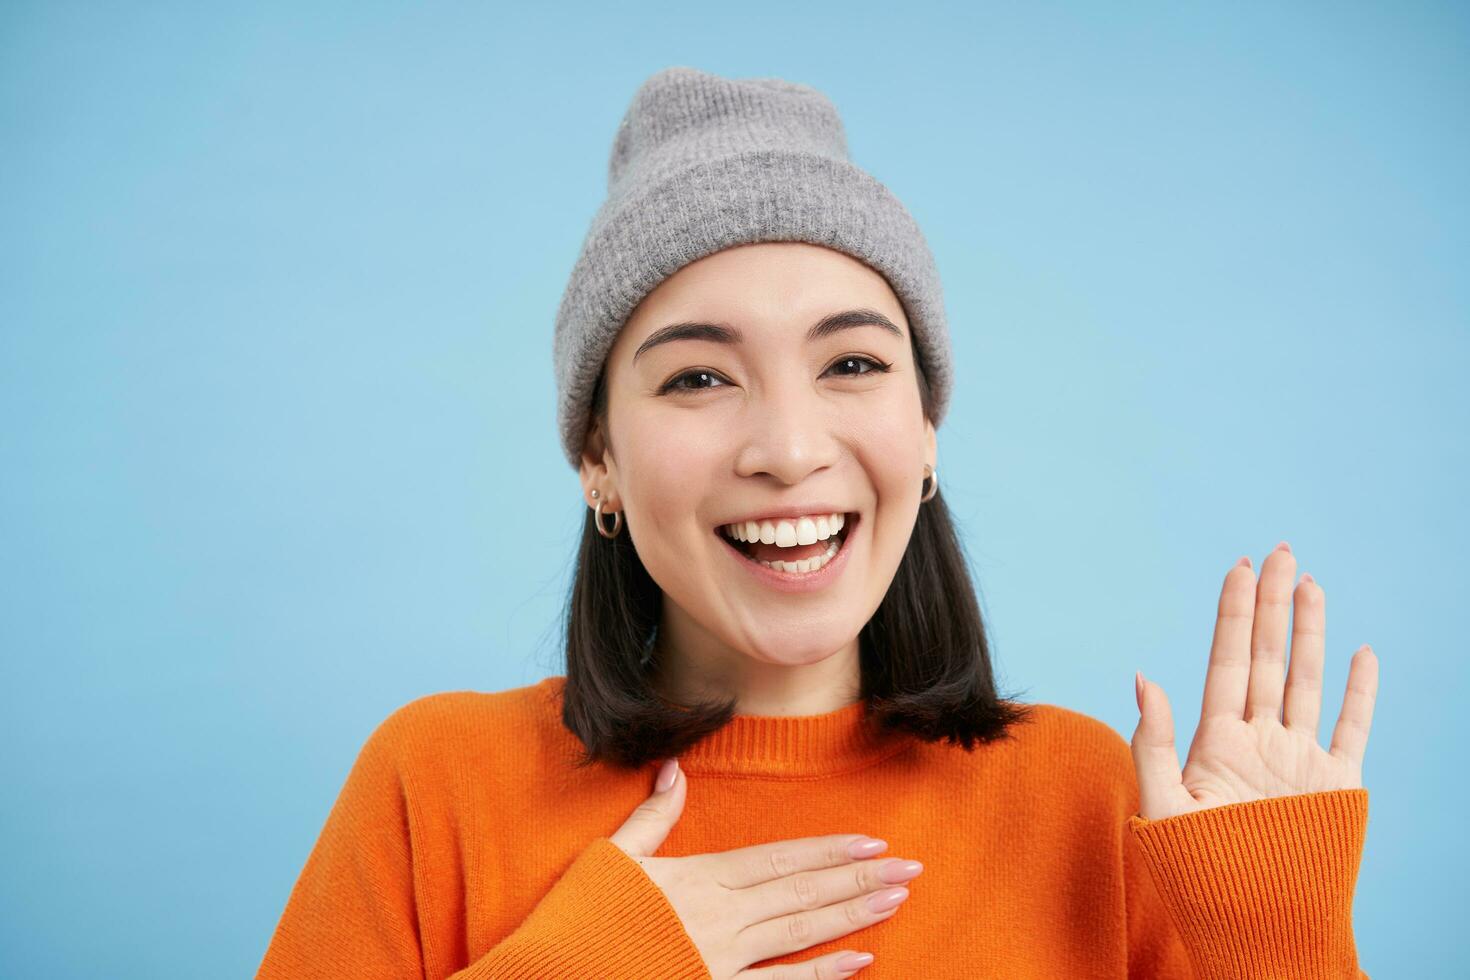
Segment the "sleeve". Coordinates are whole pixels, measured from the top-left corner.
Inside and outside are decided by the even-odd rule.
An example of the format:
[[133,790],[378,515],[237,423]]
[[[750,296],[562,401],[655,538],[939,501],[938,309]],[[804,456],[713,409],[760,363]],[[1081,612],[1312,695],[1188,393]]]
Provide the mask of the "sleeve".
[[1253,980],[1257,978],[1309,978],[1367,980],[1357,963],[1351,915],[1353,895],[1366,831],[1368,795],[1364,788],[1302,794],[1228,805],[1152,821],[1133,813],[1127,820],[1124,846],[1130,977],[1189,980]]
[[306,980],[349,977],[359,980],[419,978],[423,980],[528,980],[546,977],[653,978],[709,980],[710,974],[670,902],[636,862],[607,837],[596,838],[584,849],[514,932],[462,970],[428,968],[421,938],[426,919],[415,886],[415,804],[393,752],[392,717],[372,734],[357,758],[292,891],[257,973],[257,980]]

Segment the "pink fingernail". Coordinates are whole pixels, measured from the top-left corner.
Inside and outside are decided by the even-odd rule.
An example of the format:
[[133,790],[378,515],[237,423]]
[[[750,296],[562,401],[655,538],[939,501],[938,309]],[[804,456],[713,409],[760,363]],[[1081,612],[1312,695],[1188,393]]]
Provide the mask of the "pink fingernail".
[[881,891],[873,894],[867,900],[868,909],[876,914],[895,908],[905,900],[910,894],[909,889],[903,887]]
[[1141,671],[1136,671],[1135,682],[1136,697],[1140,713],[1142,710],[1142,700],[1144,688],[1144,679]]
[[1308,573],[1304,573],[1301,578],[1301,582],[1312,583],[1316,580]]
[[850,844],[848,849],[849,855],[855,859],[868,858],[880,853],[888,847],[887,842],[880,839],[864,838]]
[[1283,550],[1289,552],[1291,551],[1291,547],[1287,541],[1283,540],[1278,545],[1276,550]]
[[1252,564],[1249,556],[1242,556],[1237,562],[1235,567],[1244,567],[1251,568]]
[[671,757],[662,765],[655,786],[656,792],[666,792],[673,786],[677,775],[677,760]]
[[894,861],[887,862],[880,870],[879,874],[883,881],[891,884],[895,884],[907,881],[921,874],[924,869],[922,863],[917,861],[903,861],[895,859]]
[[855,971],[871,964],[874,960],[873,954],[864,952],[865,953],[850,953],[838,958],[835,965],[840,971]]

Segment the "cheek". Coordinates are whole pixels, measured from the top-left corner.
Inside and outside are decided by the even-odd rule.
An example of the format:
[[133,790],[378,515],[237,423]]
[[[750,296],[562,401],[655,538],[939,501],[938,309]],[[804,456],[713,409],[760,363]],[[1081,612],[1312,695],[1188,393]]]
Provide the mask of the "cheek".
[[918,425],[905,424],[890,417],[887,421],[875,422],[867,427],[857,445],[858,465],[870,482],[876,507],[869,528],[872,557],[877,566],[896,565],[912,534],[921,495],[924,470],[925,431]]
[[879,493],[879,503],[891,502],[893,494],[911,482],[917,487],[923,473],[925,432],[916,412],[913,421],[909,421],[910,407],[906,404],[889,412],[865,413],[860,422],[855,420],[856,431],[852,440],[863,468]]
[[722,450],[708,435],[707,427],[701,430],[703,437],[697,437],[692,425],[681,427],[664,419],[646,431],[630,433],[618,458],[620,479],[629,503],[632,523],[651,532],[644,543],[653,548],[668,548],[687,553],[687,536],[700,530],[695,524],[696,513],[709,496],[708,483],[719,470]]

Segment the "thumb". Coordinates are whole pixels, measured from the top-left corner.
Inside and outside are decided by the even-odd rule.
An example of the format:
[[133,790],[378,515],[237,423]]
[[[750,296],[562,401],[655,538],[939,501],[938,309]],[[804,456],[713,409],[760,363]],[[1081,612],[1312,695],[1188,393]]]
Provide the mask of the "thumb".
[[1141,717],[1130,742],[1140,793],[1140,815],[1152,820],[1170,814],[1182,784],[1182,775],[1174,739],[1174,724],[1168,699],[1161,687],[1143,678],[1141,672],[1135,676]]
[[[630,856],[652,856],[661,845],[681,815],[686,795],[687,780],[674,757],[665,761],[659,772],[662,779],[656,779],[653,793],[639,805],[621,827],[609,837]],[[671,774],[673,778],[672,784],[667,783]],[[667,785],[666,789],[660,790],[659,785]]]

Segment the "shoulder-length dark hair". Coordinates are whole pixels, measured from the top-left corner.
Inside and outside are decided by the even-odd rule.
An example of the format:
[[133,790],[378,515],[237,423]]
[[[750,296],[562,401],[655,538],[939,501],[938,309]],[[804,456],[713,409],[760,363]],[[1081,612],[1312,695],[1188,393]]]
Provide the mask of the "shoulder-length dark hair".
[[[1026,718],[1028,706],[997,694],[985,629],[964,553],[940,490],[920,507],[914,529],[894,578],[878,609],[860,631],[861,698],[866,702],[867,720],[881,731],[904,731],[930,743],[944,738],[967,749],[1010,736],[1009,726]],[[673,704],[653,689],[649,675],[657,665],[654,641],[664,595],[642,563],[627,532],[608,539],[597,532],[595,511],[587,509],[565,620],[566,682],[563,689],[562,722],[584,745],[579,768],[601,761],[631,769],[675,755],[731,720],[737,701]],[[604,371],[596,383],[591,414],[609,446]],[[932,420],[930,389],[911,337],[924,418]]]

